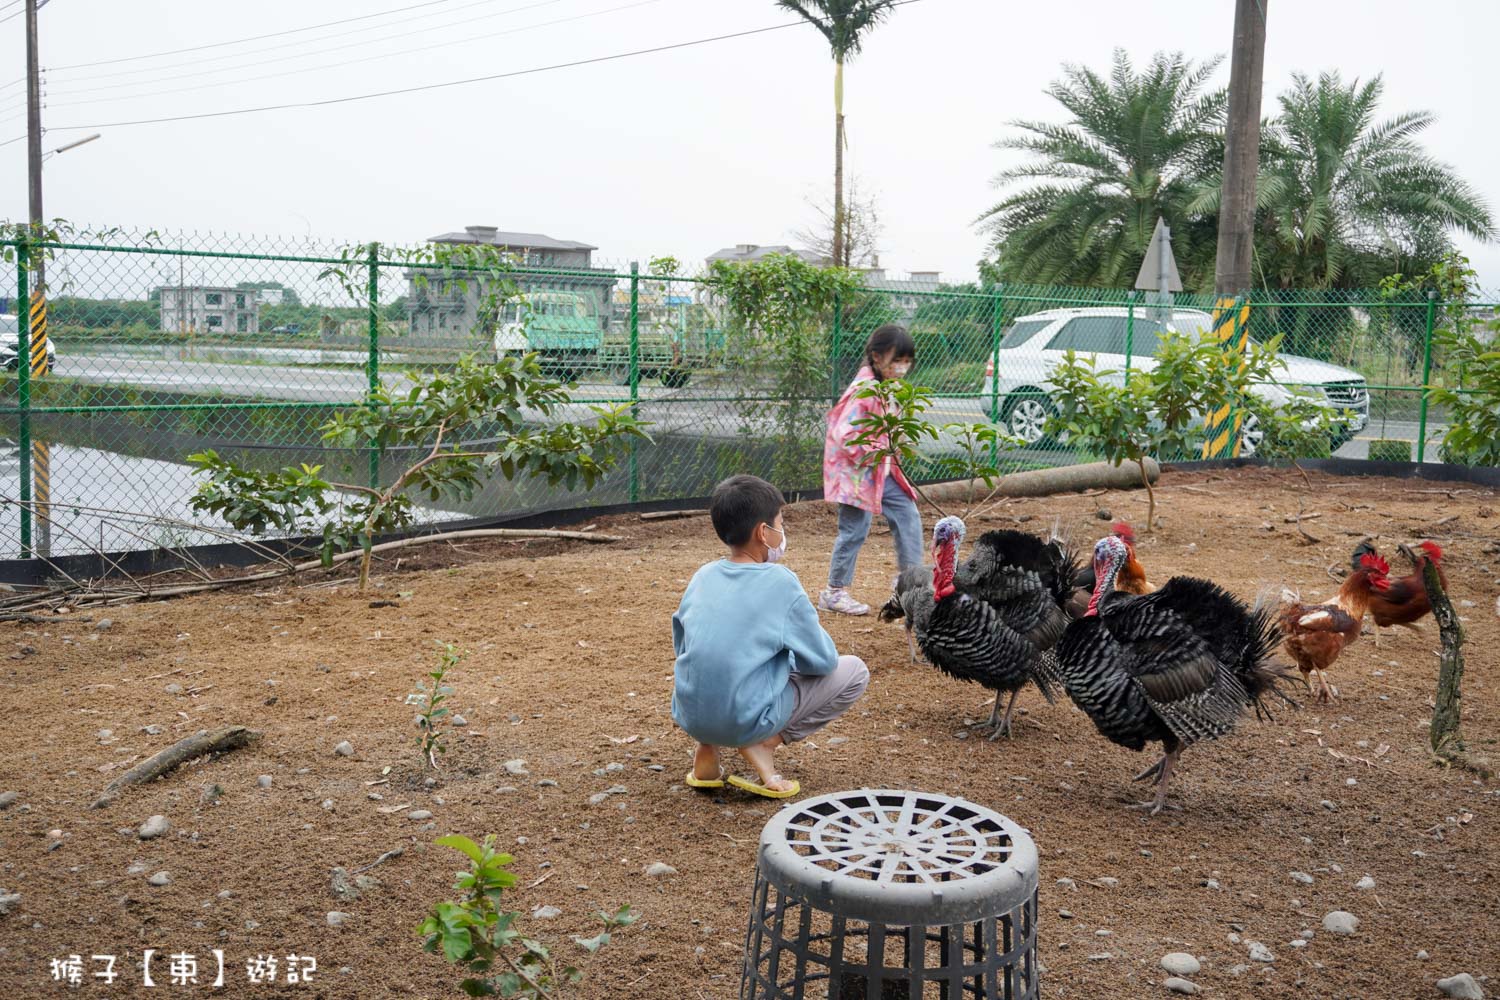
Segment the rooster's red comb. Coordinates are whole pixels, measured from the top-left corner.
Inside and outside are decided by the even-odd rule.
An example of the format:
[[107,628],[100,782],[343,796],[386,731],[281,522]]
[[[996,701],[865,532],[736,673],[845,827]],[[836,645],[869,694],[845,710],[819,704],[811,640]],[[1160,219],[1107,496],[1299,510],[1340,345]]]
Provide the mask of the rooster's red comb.
[[1385,559],[1374,552],[1364,554],[1360,559],[1360,567],[1370,570],[1373,576],[1382,577],[1389,575],[1389,565]]
[[1133,529],[1128,522],[1122,520],[1112,523],[1112,533],[1126,542],[1133,545],[1135,541],[1135,537]]
[[1435,542],[1428,540],[1420,543],[1417,547],[1427,553],[1432,562],[1436,563],[1440,562],[1443,557],[1443,552],[1440,546]]

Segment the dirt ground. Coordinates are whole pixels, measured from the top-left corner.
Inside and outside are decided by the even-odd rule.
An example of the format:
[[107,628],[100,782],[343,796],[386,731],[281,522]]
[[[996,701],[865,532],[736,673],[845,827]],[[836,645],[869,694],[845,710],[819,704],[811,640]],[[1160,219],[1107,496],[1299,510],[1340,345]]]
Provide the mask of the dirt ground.
[[[643,917],[591,962],[582,997],[736,997],[757,836],[777,805],[733,792],[712,798],[682,788],[691,743],[670,724],[670,616],[691,573],[720,552],[705,517],[647,524],[633,516],[601,519],[596,530],[629,535],[625,543],[431,546],[379,565],[372,594],[344,584],[235,591],[111,610],[112,628],[72,619],[2,626],[0,788],[20,795],[0,816],[0,888],[21,897],[0,920],[0,997],[58,997],[48,961],[81,954],[86,996],[140,995],[142,949],[198,955],[200,986],[161,987],[168,996],[272,994],[248,983],[244,963],[255,954],[315,956],[313,983],[278,987],[275,996],[457,997],[455,970],[422,950],[413,929],[432,903],[450,897],[460,855],[430,843],[443,833],[494,834],[517,855],[514,908],[556,907],[562,914],[525,925],[568,956],[595,909],[632,903]],[[1105,742],[1070,704],[1048,706],[1031,690],[1016,738],[989,743],[964,728],[986,714],[986,693],[909,662],[903,632],[871,618],[824,618],[841,651],[863,656],[873,671],[868,697],[830,730],[782,754],[807,795],[868,785],[957,794],[1005,812],[1030,830],[1042,852],[1040,943],[1044,997],[1163,997],[1161,955],[1186,950],[1203,960],[1194,981],[1217,997],[1436,998],[1435,980],[1460,972],[1500,977],[1500,793],[1466,773],[1433,767],[1424,744],[1436,674],[1436,628],[1355,643],[1330,672],[1342,700],[1303,708],[1187,752],[1173,790],[1184,811],[1147,818],[1122,806],[1143,790],[1128,781],[1148,760]],[[1397,541],[1432,537],[1445,544],[1451,592],[1468,629],[1463,726],[1474,749],[1500,759],[1500,663],[1496,495],[1469,486],[1314,475],[1308,492],[1295,474],[1246,470],[1166,474],[1160,488],[1160,530],[1140,537],[1139,556],[1154,581],[1179,573],[1210,577],[1249,598],[1269,582],[1328,599],[1337,585],[1329,573],[1366,534],[1393,554]],[[424,786],[406,695],[431,664],[438,639],[471,651],[450,681],[467,726],[455,729],[434,786]],[[254,746],[186,767],[97,811],[87,806],[121,769],[197,729],[238,722],[264,733]],[[1144,522],[1143,492],[1010,501],[970,527],[1047,526],[1055,515],[1087,546],[1115,516]],[[821,586],[835,529],[832,509],[816,502],[788,509],[789,565],[812,593]],[[889,536],[877,528],[861,559],[855,592],[874,605],[886,598],[895,563]],[[367,872],[380,882],[351,902],[333,898],[330,870],[363,866],[397,846],[406,853]],[[1360,919],[1353,938],[1324,933],[1323,914],[1344,908]],[[88,980],[102,954],[119,955],[115,987]],[[153,813],[171,821],[166,836],[141,842],[135,831]],[[214,948],[225,951],[226,987],[213,991]],[[1269,946],[1274,963],[1249,961],[1248,942]],[[1286,520],[1302,508],[1311,545]],[[618,784],[628,789],[592,806],[589,797]],[[652,862],[670,864],[677,875],[645,877]]]

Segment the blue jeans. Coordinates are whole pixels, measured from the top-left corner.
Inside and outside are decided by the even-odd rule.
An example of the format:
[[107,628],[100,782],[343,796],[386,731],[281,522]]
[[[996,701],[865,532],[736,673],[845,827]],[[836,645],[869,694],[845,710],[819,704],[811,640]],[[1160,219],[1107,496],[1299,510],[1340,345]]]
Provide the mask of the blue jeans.
[[[882,513],[890,527],[896,549],[899,570],[921,566],[923,562],[923,532],[920,513],[915,503],[900,487],[893,476],[886,476],[882,497]],[[838,533],[833,550],[829,578],[829,588],[846,588],[853,582],[858,554],[867,537],[874,516],[869,512],[850,505],[839,504]]]

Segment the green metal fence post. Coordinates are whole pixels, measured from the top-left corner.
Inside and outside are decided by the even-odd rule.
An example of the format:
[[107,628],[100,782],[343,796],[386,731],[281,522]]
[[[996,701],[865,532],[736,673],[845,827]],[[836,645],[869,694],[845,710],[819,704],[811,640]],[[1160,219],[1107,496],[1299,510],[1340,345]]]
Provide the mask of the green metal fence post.
[[1428,295],[1425,322],[1423,371],[1419,418],[1419,438],[1417,444],[1417,460],[1419,464],[1425,461],[1426,432],[1429,402],[1429,386],[1431,371],[1433,334],[1437,294],[1436,290],[1429,290]]
[[1127,320],[1125,346],[1125,361],[1124,376],[1127,386],[1130,379],[1132,362],[1135,307],[1138,294],[1138,290],[1131,290],[1128,297],[1127,306]]
[[[366,368],[367,380],[367,404],[373,409],[375,396],[380,385],[379,366],[379,243],[373,242],[369,245],[367,258],[368,274],[367,294],[368,298],[368,348]],[[376,441],[372,438],[368,443],[368,469],[369,485],[371,489],[379,489],[380,457]]]
[[17,245],[17,307],[18,331],[17,356],[19,443],[19,460],[20,540],[22,558],[32,558],[31,463],[30,385],[30,306],[29,283],[30,247],[27,239],[23,236]]
[[[990,384],[989,419],[992,424],[999,424],[999,396],[998,392],[999,372],[999,351],[1001,340],[1003,317],[1003,293],[997,284],[994,296],[992,315],[992,339],[990,365]],[[998,462],[998,442],[993,442],[991,448],[990,462],[992,467]]]
[[[630,268],[629,313],[629,367],[631,410],[632,418],[639,419],[640,348],[639,337],[639,270],[637,262],[632,262]],[[640,499],[640,485],[636,438],[631,437],[629,443],[629,501],[636,504]]]
[[830,375],[830,395],[831,405],[836,405],[842,393],[841,378],[841,353],[842,311],[843,305],[841,295],[836,291],[835,296],[831,342]]

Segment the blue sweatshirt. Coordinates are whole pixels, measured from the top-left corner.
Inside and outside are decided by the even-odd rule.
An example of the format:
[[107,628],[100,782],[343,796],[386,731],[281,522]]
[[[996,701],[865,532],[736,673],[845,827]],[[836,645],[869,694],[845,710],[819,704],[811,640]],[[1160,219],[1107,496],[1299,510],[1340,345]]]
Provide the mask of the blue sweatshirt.
[[795,693],[789,682],[789,674],[826,675],[836,668],[838,656],[832,639],[821,626],[815,610],[795,575],[782,565],[767,563],[738,563],[722,560],[702,566],[692,578],[672,619],[675,654],[672,718],[685,732],[701,743],[737,748],[759,742],[784,729],[795,707]]

